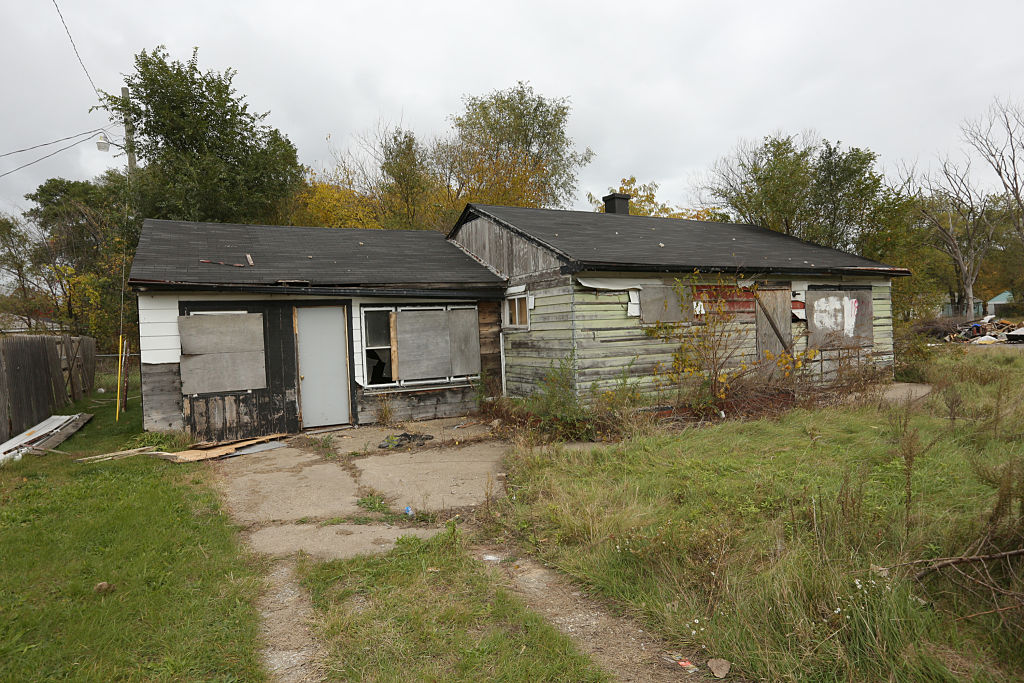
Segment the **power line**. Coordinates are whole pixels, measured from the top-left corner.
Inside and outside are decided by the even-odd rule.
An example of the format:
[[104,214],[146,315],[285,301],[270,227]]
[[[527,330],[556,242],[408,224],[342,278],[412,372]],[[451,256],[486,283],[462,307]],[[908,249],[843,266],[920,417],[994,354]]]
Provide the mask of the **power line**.
[[92,130],[88,133],[90,137],[85,137],[73,143],[32,161],[0,174],[0,178],[2,178],[26,167],[33,165],[84,142],[89,141],[91,138]]
[[56,0],[52,0],[55,8],[65,29],[74,52],[99,101],[102,102],[102,98],[80,55],[79,51],[61,11],[59,6]]
[[97,128],[92,130],[69,136],[52,141],[0,154],[0,158],[48,146],[62,142],[80,137],[84,135],[90,135],[102,131],[104,128]]

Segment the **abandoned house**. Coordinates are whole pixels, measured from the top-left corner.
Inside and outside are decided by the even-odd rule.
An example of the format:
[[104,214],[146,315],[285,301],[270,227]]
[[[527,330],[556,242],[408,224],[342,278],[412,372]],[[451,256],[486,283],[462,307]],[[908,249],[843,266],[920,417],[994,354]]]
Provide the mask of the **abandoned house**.
[[470,412],[481,376],[492,394],[527,395],[558,360],[571,357],[577,392],[608,388],[625,373],[644,388],[654,390],[659,368],[671,362],[673,346],[648,335],[645,330],[658,321],[701,326],[704,299],[731,280],[728,307],[742,347],[736,360],[749,362],[768,354],[818,349],[816,371],[826,378],[843,358],[886,368],[893,364],[890,282],[910,272],[753,226],[628,215],[628,195],[612,194],[605,198],[605,213],[468,205],[450,233],[232,225],[146,220],[129,280],[138,295],[145,429],[185,429],[200,439],[223,440],[324,426],[374,422],[382,410],[395,420],[453,416]]

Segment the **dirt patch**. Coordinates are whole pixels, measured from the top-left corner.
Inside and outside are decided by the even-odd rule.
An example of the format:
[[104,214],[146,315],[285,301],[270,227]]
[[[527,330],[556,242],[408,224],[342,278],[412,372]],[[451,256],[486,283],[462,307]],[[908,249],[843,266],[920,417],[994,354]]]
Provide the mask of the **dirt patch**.
[[217,463],[220,485],[233,518],[246,525],[298,520],[303,518],[324,519],[349,515],[357,513],[358,485],[351,473],[339,464],[325,461],[316,454],[293,448],[280,448],[241,456]]
[[285,683],[306,683],[324,680],[324,672],[319,662],[323,661],[325,652],[320,642],[314,637],[312,628],[313,612],[311,602],[299,583],[296,575],[294,563],[290,561],[278,561],[267,576],[267,589],[256,602],[262,616],[261,633],[264,644],[262,656],[265,665],[273,680]]
[[382,493],[397,510],[408,506],[417,511],[432,511],[483,504],[489,495],[495,496],[504,490],[501,474],[501,463],[508,446],[502,442],[473,443],[462,448],[429,449],[412,453],[390,453],[357,459],[353,463],[359,472],[359,484]]
[[380,554],[391,550],[399,537],[409,535],[424,539],[429,538],[440,532],[442,528],[409,527],[405,528],[379,524],[340,524],[319,526],[314,524],[288,524],[266,527],[250,532],[247,536],[248,543],[257,552],[275,556],[286,556],[302,551],[319,560],[329,560],[342,559],[364,554]]
[[885,387],[882,396],[885,401],[895,404],[900,404],[908,402],[915,403],[927,396],[932,390],[931,385],[922,383],[898,382],[894,382]]
[[[569,637],[599,665],[622,681],[649,682],[717,680],[708,672],[704,657],[672,647],[656,636],[643,630],[633,621],[614,614],[597,601],[587,597],[581,589],[573,585],[567,578],[529,558],[516,559],[512,562],[504,561],[508,554],[500,549],[480,547],[474,549],[475,556],[500,572],[511,589],[532,609]],[[700,667],[697,673],[687,673],[676,661],[682,657]]]

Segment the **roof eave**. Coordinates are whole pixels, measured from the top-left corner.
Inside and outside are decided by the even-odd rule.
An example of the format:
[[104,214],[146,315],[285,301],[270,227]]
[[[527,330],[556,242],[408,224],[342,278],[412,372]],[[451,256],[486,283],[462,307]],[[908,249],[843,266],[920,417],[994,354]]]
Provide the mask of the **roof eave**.
[[399,287],[379,286],[299,286],[155,281],[132,279],[127,282],[131,289],[136,292],[157,291],[191,291],[260,294],[276,294],[338,297],[373,296],[439,298],[501,299],[504,295],[505,287],[504,283],[452,283],[451,288],[404,286]]
[[912,276],[910,269],[885,266],[825,267],[773,267],[763,268],[725,267],[710,267],[706,265],[651,264],[594,262],[580,261],[572,261],[561,269],[566,273],[574,273],[586,271],[662,272],[691,273],[695,271],[707,273],[742,273],[789,274],[803,275],[816,274],[865,275],[880,275],[888,277]]

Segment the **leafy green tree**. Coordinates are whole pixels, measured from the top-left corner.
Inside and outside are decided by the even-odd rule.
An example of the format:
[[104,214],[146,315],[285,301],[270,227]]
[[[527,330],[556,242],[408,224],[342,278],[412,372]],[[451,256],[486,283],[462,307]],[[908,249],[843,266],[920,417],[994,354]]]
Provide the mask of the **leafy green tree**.
[[703,188],[714,207],[732,214],[734,218],[819,244],[849,251],[859,251],[878,233],[889,232],[892,221],[905,215],[909,196],[888,184],[882,173],[875,168],[877,155],[869,150],[855,147],[843,149],[841,144],[809,138],[776,134],[765,138],[760,144],[741,143],[733,153],[717,162]]
[[414,131],[383,125],[359,138],[357,146],[339,155],[336,169],[309,175],[306,185],[295,194],[288,221],[304,223],[322,217],[341,227],[379,227],[448,230],[468,202],[536,207],[565,206],[575,194],[578,171],[594,156],[591,150],[578,151],[566,132],[570,107],[566,98],[549,98],[535,92],[527,83],[479,97],[466,96],[464,112],[452,117],[451,132],[435,139],[420,138]]
[[144,50],[134,57],[135,70],[124,79],[132,94],[131,100],[105,93],[102,106],[113,118],[134,130],[134,151],[144,168],[134,180],[139,213],[145,217],[218,222],[271,222],[277,215],[281,205],[301,184],[303,172],[294,146],[280,131],[263,123],[267,113],[254,113],[233,87],[234,70],[201,71],[196,48],[187,62],[171,60],[166,49],[160,46],[149,52]]
[[486,96],[464,96],[464,111],[452,119],[458,153],[452,159],[457,165],[455,174],[477,201],[516,206],[563,207],[570,203],[575,194],[578,170],[591,161],[594,153],[588,148],[578,151],[568,134],[567,125],[571,109],[567,98],[547,98],[537,93],[528,83],[520,82],[510,89],[493,91]]

